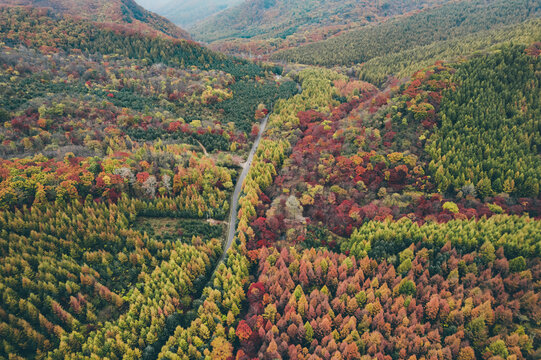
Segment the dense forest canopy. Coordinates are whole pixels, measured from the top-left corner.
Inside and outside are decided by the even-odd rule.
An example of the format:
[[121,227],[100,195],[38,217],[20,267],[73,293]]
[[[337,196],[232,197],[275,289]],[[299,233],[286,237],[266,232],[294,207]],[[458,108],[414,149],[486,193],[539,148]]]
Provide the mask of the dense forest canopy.
[[[535,360],[541,358],[541,62],[540,2],[528,0],[497,1],[248,1],[209,20],[221,28],[224,13],[239,24],[229,36],[246,36],[247,40],[224,40],[212,46],[231,53],[255,49],[265,54],[309,42],[315,43],[277,53],[280,63],[255,62],[215,52],[197,43],[149,30],[158,18],[129,1],[21,1],[30,6],[0,6],[0,359],[161,359],[450,360]],[[85,12],[79,18],[69,15],[74,8]],[[291,5],[282,15],[275,11]]]
[[376,20],[372,18],[384,17],[407,12],[416,9],[422,8],[423,5],[443,3],[446,1],[415,1],[407,0],[374,2],[366,1],[314,1],[284,0],[259,1],[255,0],[240,4],[196,25],[192,29],[198,39],[210,42],[231,37],[252,37],[260,35],[264,37],[284,37],[305,28],[320,26],[345,25],[351,22],[368,22]]
[[409,76],[416,71],[423,69],[433,64],[437,61],[460,61],[466,59],[473,54],[489,52],[499,48],[503,45],[514,44],[527,46],[541,39],[541,20],[537,18],[525,22],[473,33],[448,40],[439,41],[423,46],[419,46],[375,57],[364,63],[353,66],[354,71],[362,79],[381,86],[391,77],[402,78]]
[[270,1],[248,0],[201,21],[190,27],[190,31],[196,39],[210,43],[213,48],[236,54],[266,55],[280,49],[295,47],[307,43],[317,42],[345,31],[361,28],[369,24],[380,23],[399,15],[411,13],[427,7],[434,7],[445,3],[449,0],[387,0],[377,1],[365,0],[361,1],[355,0],[336,1],[332,0],[274,0]]
[[365,62],[375,57],[397,52],[415,47],[422,46],[445,40],[451,40],[465,35],[500,27],[506,25],[520,23],[529,18],[537,18],[541,16],[541,8],[538,0],[492,0],[488,1],[480,0],[451,2],[433,9],[428,9],[407,17],[403,17],[380,24],[354,31],[323,41],[274,54],[272,58],[309,64],[330,66],[339,64],[348,65]]
[[541,160],[540,156],[541,138],[541,95],[539,83],[541,79],[541,58],[529,56],[521,47],[514,49],[506,48],[494,55],[477,58],[466,64],[459,66],[458,70],[451,80],[459,86],[457,90],[444,94],[441,106],[441,125],[431,139],[427,149],[433,160],[430,164],[429,168],[441,192],[458,191],[464,187],[474,183],[481,196],[490,196],[496,193],[505,193],[522,197],[538,197],[541,180]]

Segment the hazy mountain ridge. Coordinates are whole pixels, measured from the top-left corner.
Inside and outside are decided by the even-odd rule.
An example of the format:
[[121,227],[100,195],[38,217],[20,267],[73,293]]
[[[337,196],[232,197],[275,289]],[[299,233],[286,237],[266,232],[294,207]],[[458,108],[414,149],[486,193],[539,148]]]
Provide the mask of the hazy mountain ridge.
[[140,0],[139,3],[150,10],[167,17],[170,20],[174,23],[184,27],[188,27],[234,5],[240,4],[243,0],[188,0],[184,1],[174,0],[168,0],[156,2]]

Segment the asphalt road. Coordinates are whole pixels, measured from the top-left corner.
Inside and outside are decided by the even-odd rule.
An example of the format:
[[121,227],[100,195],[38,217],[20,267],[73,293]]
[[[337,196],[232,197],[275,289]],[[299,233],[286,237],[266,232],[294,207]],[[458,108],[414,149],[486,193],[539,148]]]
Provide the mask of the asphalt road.
[[243,169],[237,181],[230,204],[230,210],[228,232],[226,241],[224,247],[224,251],[219,262],[223,261],[227,252],[231,246],[235,237],[236,230],[239,198],[242,192],[242,187],[245,179],[251,167],[252,162],[264,132],[266,128],[270,113],[261,121],[259,132],[253,144],[252,148],[246,161],[243,166]]

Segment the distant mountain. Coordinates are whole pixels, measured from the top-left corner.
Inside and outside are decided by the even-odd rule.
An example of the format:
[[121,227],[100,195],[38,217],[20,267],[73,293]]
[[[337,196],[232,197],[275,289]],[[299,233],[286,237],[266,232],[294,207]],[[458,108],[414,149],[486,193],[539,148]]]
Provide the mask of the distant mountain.
[[181,26],[188,27],[213,15],[232,6],[239,4],[242,0],[163,0],[138,0],[139,4],[150,10],[167,17],[171,21]]
[[87,0],[83,1],[67,0],[0,0],[0,5],[19,6],[28,6],[50,8],[58,13],[70,15],[75,17],[102,23],[112,23],[136,29],[141,32],[164,34],[176,38],[190,39],[190,35],[184,30],[178,27],[165,18],[146,10],[137,4],[132,0]]
[[155,11],[158,8],[165,5],[171,1],[172,0],[136,0],[137,3],[147,9],[151,11]]
[[295,33],[316,30],[322,27],[329,27],[336,26],[348,28],[348,27],[370,23],[395,15],[446,2],[447,0],[306,0],[248,0],[199,23],[190,30],[197,39],[209,42],[230,38],[284,38]]

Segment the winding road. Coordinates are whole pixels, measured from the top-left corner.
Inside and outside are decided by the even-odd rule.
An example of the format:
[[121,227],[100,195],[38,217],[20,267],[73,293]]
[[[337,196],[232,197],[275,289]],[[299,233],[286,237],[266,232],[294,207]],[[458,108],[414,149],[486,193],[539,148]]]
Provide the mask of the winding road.
[[223,253],[218,263],[218,264],[224,260],[227,252],[231,246],[235,237],[238,211],[238,204],[244,181],[250,169],[254,157],[264,132],[266,128],[270,113],[263,119],[260,125],[259,133],[254,141],[252,148],[246,161],[243,165],[243,169],[237,181],[230,204],[230,210],[228,232],[226,241],[224,245]]
[[[231,199],[229,221],[227,238],[223,248],[224,250],[222,255],[216,264],[211,274],[211,280],[213,274],[218,270],[219,266],[224,260],[227,252],[231,246],[235,237],[237,221],[238,205],[239,200],[242,190],[243,183],[250,169],[254,157],[264,132],[266,128],[270,113],[261,121],[259,132],[255,140],[246,162],[243,165],[243,169],[238,179]],[[166,343],[168,336],[160,338],[154,343],[145,349],[147,359],[157,359],[160,351]],[[200,298],[203,288],[202,287],[194,298]],[[177,322],[173,329],[178,325],[180,325],[180,321]],[[204,149],[203,145],[199,145]]]
[[[242,166],[242,171],[237,181],[230,203],[230,213],[229,217],[227,238],[223,247],[223,253],[210,274],[210,280],[214,276],[220,265],[225,259],[227,252],[230,248],[235,237],[237,224],[238,205],[244,181],[251,167],[252,162],[266,128],[271,112],[269,112],[261,122],[258,134],[253,144],[246,161]],[[166,343],[168,336],[162,336],[154,343],[145,349],[146,357],[149,359],[157,359],[159,352]],[[203,286],[193,298],[200,298],[203,290]],[[302,93],[302,87],[297,82],[298,93]],[[207,156],[207,152],[203,145],[199,142],[199,144]],[[177,320],[176,324],[173,326],[173,330],[178,325],[180,325],[180,321]]]
[[[219,264],[224,260],[227,253],[232,244],[235,237],[236,231],[239,198],[241,194],[244,181],[251,167],[252,162],[260,142],[263,134],[265,131],[271,111],[269,112],[260,124],[259,132],[253,144],[252,148],[246,161],[243,165],[243,169],[237,181],[230,204],[230,210],[228,230],[227,238],[223,249],[223,253],[215,269],[217,269]],[[301,94],[303,90],[300,84],[297,81],[298,94]]]

